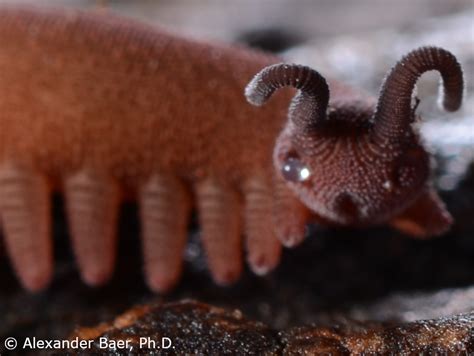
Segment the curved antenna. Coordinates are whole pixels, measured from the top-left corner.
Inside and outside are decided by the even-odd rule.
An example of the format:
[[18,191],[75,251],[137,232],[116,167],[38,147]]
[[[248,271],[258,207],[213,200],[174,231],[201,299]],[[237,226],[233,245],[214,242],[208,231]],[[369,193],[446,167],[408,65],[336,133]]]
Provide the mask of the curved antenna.
[[409,53],[400,60],[391,70],[383,83],[374,116],[374,140],[381,144],[389,143],[393,144],[399,142],[413,121],[413,110],[411,106],[412,94],[416,83],[420,76],[427,71],[434,70],[439,72],[443,81],[442,102],[445,111],[455,111],[461,106],[464,85],[461,66],[453,54],[441,48],[433,47],[421,47]]
[[291,64],[275,64],[265,68],[258,73],[247,86],[245,90],[245,94],[248,101],[254,105],[259,106],[266,102],[276,90],[285,86],[290,86],[300,90],[292,100],[290,107],[288,116],[295,126],[303,131],[311,130],[318,123],[326,118],[326,111],[329,99],[329,89],[325,79],[316,71],[306,66]]

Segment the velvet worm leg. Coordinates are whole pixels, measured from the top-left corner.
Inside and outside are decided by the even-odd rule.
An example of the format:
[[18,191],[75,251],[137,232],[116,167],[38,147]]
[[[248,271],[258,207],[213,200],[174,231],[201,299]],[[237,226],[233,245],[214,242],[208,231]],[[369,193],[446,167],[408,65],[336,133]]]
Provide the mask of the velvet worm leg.
[[183,183],[176,178],[162,175],[154,175],[142,188],[139,193],[140,218],[142,227],[143,250],[146,278],[151,289],[158,292],[164,292],[169,290],[178,282],[182,269],[183,253],[187,238],[187,229],[191,204],[189,194]]
[[293,247],[301,243],[305,239],[306,225],[310,215],[309,210],[297,199],[293,193],[280,178],[277,178],[275,193],[274,215],[274,224],[276,233],[278,238],[285,247]]
[[439,197],[436,191],[429,187],[411,206],[390,222],[391,225],[401,231],[415,237],[422,238],[439,235],[447,231],[451,226],[454,220],[446,209],[444,204]]
[[83,280],[90,285],[99,285],[107,281],[112,275],[115,263],[116,251],[116,229],[120,198],[118,186],[112,181],[103,177],[99,178],[86,172],[81,172],[65,180],[65,192],[68,217],[73,246],[76,257]]
[[37,173],[16,168],[7,168],[0,171],[0,208],[4,231],[6,247],[15,270],[23,286],[30,291],[39,291],[48,285],[52,276],[53,266],[52,245],[50,228],[51,220],[51,201],[49,184],[44,177]]
[[238,193],[229,187],[224,186],[214,181],[209,180],[201,182],[196,186],[196,190],[198,210],[202,234],[202,242],[207,255],[208,263],[211,272],[216,283],[223,285],[229,284],[233,282],[240,276],[242,267],[241,244],[241,232],[240,205]]
[[244,187],[245,205],[244,213],[247,254],[247,260],[251,268],[256,274],[263,275],[276,267],[279,262],[281,251],[281,245],[276,236],[274,227],[273,212],[273,197],[271,185],[263,180],[253,180],[246,183]]

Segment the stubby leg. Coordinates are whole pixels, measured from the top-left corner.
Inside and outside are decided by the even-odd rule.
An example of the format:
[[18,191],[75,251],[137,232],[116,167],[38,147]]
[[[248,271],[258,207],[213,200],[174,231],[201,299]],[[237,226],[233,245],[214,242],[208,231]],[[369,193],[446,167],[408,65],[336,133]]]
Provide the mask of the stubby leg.
[[151,289],[158,292],[165,292],[172,288],[177,282],[181,274],[183,254],[187,238],[187,228],[191,204],[189,195],[183,183],[174,177],[159,175],[154,175],[142,188],[139,193],[140,216],[142,227],[143,250],[146,278]]
[[280,259],[281,251],[281,245],[276,236],[273,216],[273,193],[271,184],[262,179],[254,179],[247,182],[244,187],[245,204],[244,213],[247,254],[247,260],[250,266],[255,273],[260,275],[264,275],[277,266]]
[[219,284],[224,285],[232,283],[240,276],[242,267],[241,231],[240,204],[238,193],[231,188],[212,180],[208,180],[199,183],[196,187],[197,204],[202,236],[203,245],[206,252],[209,266],[214,279]]
[[23,286],[27,289],[33,291],[41,290],[49,283],[52,276],[53,266],[52,245],[50,228],[51,220],[51,211],[50,188],[45,178],[38,173],[31,171],[11,167],[0,170],[0,209],[5,237],[6,247],[14,268]]
[[301,243],[304,239],[306,231],[306,225],[310,217],[310,212],[298,199],[293,193],[284,183],[281,179],[275,178],[277,179],[275,192],[274,215],[274,224],[277,236],[283,245],[287,247],[293,247]]
[[447,231],[450,227],[453,221],[452,217],[446,209],[444,204],[441,200],[438,195],[433,189],[429,188],[426,192],[421,195],[411,206],[391,221],[391,225],[401,231],[414,237],[425,238],[441,234]]
[[67,213],[74,250],[83,280],[90,285],[100,285],[109,279],[113,272],[116,253],[116,229],[120,198],[119,188],[114,182],[105,178],[94,176],[87,172],[81,172],[66,179],[64,188],[65,192]]

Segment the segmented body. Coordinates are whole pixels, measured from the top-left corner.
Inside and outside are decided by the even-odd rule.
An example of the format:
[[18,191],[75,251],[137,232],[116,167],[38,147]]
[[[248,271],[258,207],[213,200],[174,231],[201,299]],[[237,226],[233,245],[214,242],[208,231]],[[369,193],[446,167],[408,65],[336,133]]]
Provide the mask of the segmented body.
[[[83,13],[5,8],[0,11],[0,210],[8,253],[23,285],[32,290],[42,289],[49,282],[53,270],[51,234],[51,192],[60,191],[64,193],[73,246],[83,279],[91,285],[103,283],[113,272],[116,244],[116,222],[120,204],[125,199],[136,199],[139,205],[146,279],[151,288],[158,291],[169,290],[179,279],[190,211],[197,209],[203,244],[214,280],[222,285],[236,281],[241,271],[243,253],[254,272],[262,274],[276,267],[280,254],[280,242],[292,246],[303,240],[306,223],[310,216],[341,225],[364,225],[387,222],[410,234],[422,236],[440,233],[451,224],[450,217],[433,191],[426,185],[428,168],[427,155],[411,132],[406,133],[405,121],[412,122],[412,112],[402,117],[395,128],[389,126],[391,110],[377,105],[383,126],[373,126],[374,99],[336,82],[329,82],[330,97],[325,80],[316,72],[300,66],[279,65],[254,79],[247,93],[261,104],[278,87],[290,84],[300,90],[291,104],[288,121],[286,115],[291,92],[283,93],[264,108],[255,109],[246,103],[243,90],[255,73],[280,60],[248,49],[201,43],[114,16]],[[309,170],[312,183],[285,181],[281,169],[295,152]],[[444,54],[450,69],[446,71],[453,107],[460,104],[461,72],[451,57]],[[399,88],[387,86],[388,104]]]
[[248,106],[242,93],[246,84],[258,70],[278,59],[243,49],[199,43],[123,19],[95,14],[7,8],[0,11],[0,205],[8,251],[17,272],[24,285],[33,290],[42,288],[50,279],[52,268],[50,209],[50,193],[60,189],[65,195],[72,239],[83,278],[91,284],[102,283],[112,274],[115,252],[115,227],[120,200],[129,197],[138,199],[142,223],[145,264],[149,283],[154,289],[165,290],[175,283],[179,274],[189,212],[195,206],[200,213],[204,243],[213,275],[218,282],[230,283],[240,274],[242,252],[241,233],[245,229],[247,258],[256,271],[265,272],[277,265],[280,247],[273,230],[272,214],[276,198],[287,210],[297,203],[284,191],[276,194],[271,157],[275,138],[284,123],[288,100],[282,99],[262,111]]

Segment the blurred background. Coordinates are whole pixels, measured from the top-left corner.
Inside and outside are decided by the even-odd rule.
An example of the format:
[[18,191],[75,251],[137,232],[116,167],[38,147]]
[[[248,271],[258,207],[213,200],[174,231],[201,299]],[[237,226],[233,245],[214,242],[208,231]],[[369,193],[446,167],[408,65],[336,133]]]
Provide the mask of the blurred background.
[[[209,280],[199,243],[198,232],[194,229],[186,255],[187,265],[183,282],[167,300],[192,297],[203,301],[242,309],[250,316],[278,328],[348,316],[358,320],[403,321],[440,317],[474,310],[474,38],[474,2],[470,0],[232,0],[102,0],[48,0],[24,1],[0,0],[0,4],[27,3],[42,6],[66,7],[116,13],[168,28],[192,37],[213,41],[240,43],[277,53],[287,61],[310,65],[327,77],[337,78],[376,95],[387,71],[404,54],[421,45],[441,46],[453,52],[464,67],[466,85],[465,100],[461,111],[447,114],[437,108],[439,76],[428,72],[419,82],[418,95],[421,101],[418,111],[425,119],[420,125],[421,133],[435,156],[435,182],[456,221],[453,232],[441,238],[428,241],[415,241],[386,228],[357,231],[337,231],[317,227],[311,230],[311,236],[300,248],[285,251],[282,265],[272,276],[257,278],[248,273],[238,285],[229,289],[215,287]],[[90,325],[109,318],[134,304],[156,298],[145,287],[142,278],[135,205],[124,207],[120,231],[120,250],[116,277],[109,285],[99,289],[88,288],[79,281],[70,249],[61,208],[55,210],[56,276],[52,288],[41,295],[29,295],[20,289],[6,261],[0,260],[0,279],[3,283],[0,293],[0,336],[15,333],[47,337],[67,335],[76,324]]]
[[234,41],[241,36],[255,31],[274,30],[290,33],[303,39],[325,39],[343,34],[360,34],[388,27],[401,28],[413,25],[427,19],[441,17],[463,12],[472,14],[473,3],[469,0],[359,0],[355,1],[347,0],[228,0],[37,0],[33,1],[17,0],[2,0],[0,3],[23,3],[39,5],[65,6],[88,9],[104,8],[153,23],[158,23],[193,36],[228,41]]

